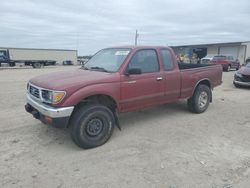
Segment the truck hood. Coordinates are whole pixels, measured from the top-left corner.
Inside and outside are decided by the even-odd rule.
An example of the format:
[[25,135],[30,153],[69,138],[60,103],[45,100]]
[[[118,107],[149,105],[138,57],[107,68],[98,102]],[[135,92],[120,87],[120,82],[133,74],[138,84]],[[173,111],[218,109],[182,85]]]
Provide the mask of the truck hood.
[[86,70],[80,69],[75,69],[77,70],[69,71],[63,71],[44,75],[33,78],[29,81],[32,84],[39,87],[52,90],[66,91],[72,92],[88,85],[94,84],[99,83],[97,84],[111,82],[115,82],[119,81],[119,74],[117,73],[111,73],[95,71]]
[[250,75],[250,68],[244,66],[243,68],[242,66],[238,72],[239,73],[245,75]]

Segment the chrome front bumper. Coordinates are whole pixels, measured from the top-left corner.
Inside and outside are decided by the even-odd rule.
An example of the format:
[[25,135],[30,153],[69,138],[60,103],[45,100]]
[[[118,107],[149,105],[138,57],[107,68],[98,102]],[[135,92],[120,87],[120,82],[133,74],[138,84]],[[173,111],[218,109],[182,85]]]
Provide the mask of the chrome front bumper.
[[52,118],[56,118],[67,117],[71,116],[72,113],[74,109],[74,106],[66,107],[56,108],[46,105],[35,100],[28,94],[26,94],[26,97],[27,103],[37,110],[40,113],[45,116],[51,117]]
[[250,86],[250,82],[243,82],[234,80],[234,83],[239,85],[246,86]]

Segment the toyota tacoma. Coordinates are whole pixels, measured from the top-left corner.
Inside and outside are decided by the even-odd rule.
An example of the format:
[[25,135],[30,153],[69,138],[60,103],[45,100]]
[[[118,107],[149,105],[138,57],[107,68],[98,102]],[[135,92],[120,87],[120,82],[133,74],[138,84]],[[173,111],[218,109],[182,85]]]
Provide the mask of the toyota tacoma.
[[27,103],[25,106],[26,111],[30,113],[42,122],[56,127],[69,128],[74,142],[82,148],[91,148],[99,146],[105,143],[111,136],[115,125],[120,129],[119,120],[119,113],[129,112],[149,107],[179,101],[177,100],[187,99],[187,105],[189,110],[194,113],[200,113],[204,112],[212,101],[212,89],[222,83],[222,66],[211,64],[193,64],[177,63],[175,54],[171,48],[162,46],[126,46],[122,47],[107,48],[99,51],[82,67],[75,70],[48,74],[36,77],[30,80],[27,85]]

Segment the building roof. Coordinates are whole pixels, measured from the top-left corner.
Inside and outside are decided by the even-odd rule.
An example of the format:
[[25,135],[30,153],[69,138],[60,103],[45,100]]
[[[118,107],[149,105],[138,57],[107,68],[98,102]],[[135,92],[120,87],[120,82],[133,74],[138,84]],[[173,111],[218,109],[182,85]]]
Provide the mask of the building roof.
[[211,43],[199,44],[195,44],[185,45],[187,44],[183,45],[174,45],[170,47],[183,47],[198,46],[206,46],[221,45],[239,45],[243,43],[250,43],[250,41],[242,41],[238,42],[230,42],[216,43]]
[[39,48],[26,48],[12,47],[0,47],[0,49],[10,49],[25,50],[38,50],[53,51],[76,51],[77,53],[77,50],[67,49],[53,49]]

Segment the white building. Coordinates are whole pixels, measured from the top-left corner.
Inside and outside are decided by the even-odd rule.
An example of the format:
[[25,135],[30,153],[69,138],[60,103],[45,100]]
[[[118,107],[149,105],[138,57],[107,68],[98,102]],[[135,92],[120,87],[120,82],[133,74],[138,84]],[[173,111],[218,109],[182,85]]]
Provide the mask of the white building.
[[196,53],[200,59],[206,56],[207,55],[230,55],[234,56],[234,58],[239,60],[242,65],[245,61],[247,57],[250,57],[250,41],[245,41],[243,42],[238,42],[224,43],[204,44],[191,45],[177,46],[173,46],[172,48],[174,49],[177,54],[188,55],[191,57],[193,53]]

